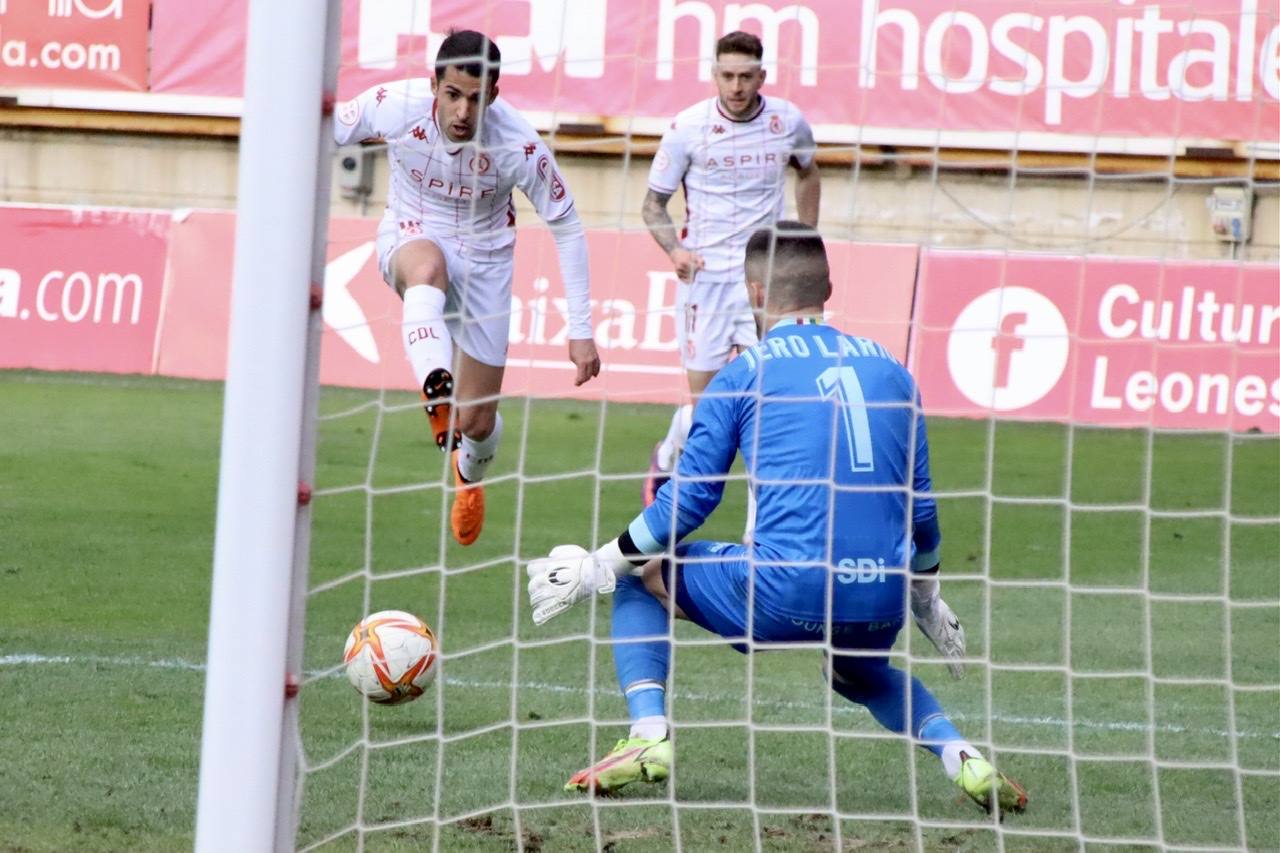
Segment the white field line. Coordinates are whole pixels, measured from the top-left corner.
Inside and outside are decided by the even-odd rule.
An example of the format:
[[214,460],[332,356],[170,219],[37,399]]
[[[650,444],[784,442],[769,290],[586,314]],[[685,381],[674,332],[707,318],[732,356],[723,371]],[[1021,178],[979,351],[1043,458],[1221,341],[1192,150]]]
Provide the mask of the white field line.
[[[24,653],[0,655],[0,668],[21,666],[98,664],[112,666],[203,672],[205,664],[176,658],[149,659],[140,657],[83,655],[75,656]],[[444,682],[449,686],[473,689],[509,690],[514,686],[519,689],[556,694],[614,696],[615,690],[604,688],[590,688],[538,682],[482,681],[447,677]],[[1228,738],[1231,733],[1225,730],[1196,728],[1173,724],[1150,725],[1136,722],[1087,720],[1078,718],[1073,723],[1079,728],[1119,732],[1145,732],[1151,730],[1158,733],[1181,734],[1205,734]],[[996,714],[990,716],[992,722],[1013,725],[1066,727],[1067,721],[1057,717]],[[825,712],[825,705],[787,700],[778,700],[756,697],[753,704],[771,709]],[[682,701],[717,703],[740,702],[743,697],[739,695],[677,691],[672,696]],[[1236,737],[1280,740],[1280,732],[1236,731]],[[831,709],[835,715],[860,714],[860,709],[844,704],[842,700]],[[979,723],[983,718],[960,714],[949,714],[954,721]],[[341,674],[335,671],[326,671],[328,677],[339,678]]]

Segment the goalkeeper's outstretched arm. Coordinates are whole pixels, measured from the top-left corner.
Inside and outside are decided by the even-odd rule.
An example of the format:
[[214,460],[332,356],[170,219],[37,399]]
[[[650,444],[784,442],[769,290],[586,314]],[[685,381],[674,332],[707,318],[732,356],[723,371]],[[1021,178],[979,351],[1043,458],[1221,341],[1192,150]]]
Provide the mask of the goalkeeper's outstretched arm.
[[535,623],[539,625],[593,595],[612,593],[618,576],[640,573],[644,565],[697,529],[717,506],[723,494],[724,482],[737,450],[736,409],[741,394],[734,394],[723,372],[712,381],[698,405],[676,476],[659,490],[654,502],[633,520],[618,537],[591,553],[576,545],[557,546],[548,557],[532,560],[527,567],[528,587]]

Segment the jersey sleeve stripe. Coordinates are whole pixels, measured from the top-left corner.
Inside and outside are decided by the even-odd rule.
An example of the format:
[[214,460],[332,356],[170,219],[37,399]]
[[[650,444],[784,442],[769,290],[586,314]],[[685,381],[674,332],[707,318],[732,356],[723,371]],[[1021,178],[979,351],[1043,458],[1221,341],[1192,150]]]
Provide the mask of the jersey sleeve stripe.
[[642,514],[637,516],[628,527],[628,531],[637,550],[642,553],[651,555],[659,553],[663,550],[663,546],[652,534]]
[[911,571],[916,572],[932,569],[940,563],[940,548],[935,548],[928,551],[917,551],[913,556],[911,562]]

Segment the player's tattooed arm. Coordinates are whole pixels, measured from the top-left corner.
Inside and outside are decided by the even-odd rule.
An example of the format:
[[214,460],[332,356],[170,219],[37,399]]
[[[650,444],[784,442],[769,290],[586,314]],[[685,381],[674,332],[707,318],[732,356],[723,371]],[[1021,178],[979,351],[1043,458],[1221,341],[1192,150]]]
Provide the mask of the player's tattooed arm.
[[671,257],[677,276],[682,280],[691,282],[696,271],[703,267],[703,260],[698,254],[684,247],[681,243],[667,207],[672,194],[658,192],[649,188],[642,207],[642,218],[657,243]]
[[674,223],[667,208],[668,203],[671,197],[671,193],[661,193],[649,188],[642,205],[642,218],[657,243],[669,256],[672,251],[680,246]]

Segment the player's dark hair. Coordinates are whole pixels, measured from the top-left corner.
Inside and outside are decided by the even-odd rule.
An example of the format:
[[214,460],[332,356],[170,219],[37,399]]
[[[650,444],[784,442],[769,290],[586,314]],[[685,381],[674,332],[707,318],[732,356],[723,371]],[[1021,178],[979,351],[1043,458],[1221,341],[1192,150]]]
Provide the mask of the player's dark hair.
[[815,229],[799,221],[781,220],[773,226],[758,229],[750,236],[745,253],[745,265],[748,279],[766,285],[766,307],[776,312],[819,306],[825,303],[830,293],[830,269],[823,240]]
[[734,31],[723,36],[717,41],[715,55],[717,59],[724,54],[740,54],[753,57],[758,60],[763,60],[763,46],[760,38],[752,34],[741,31]]
[[435,71],[437,79],[442,78],[449,67],[454,67],[473,77],[482,78],[487,74],[489,85],[496,83],[499,76],[501,57],[499,49],[495,43],[482,33],[472,30],[450,30],[437,52],[435,63]]

